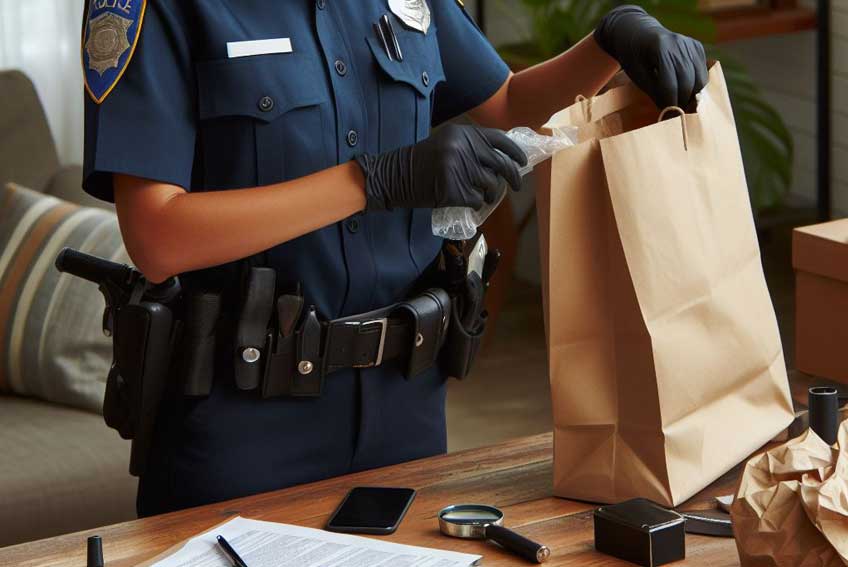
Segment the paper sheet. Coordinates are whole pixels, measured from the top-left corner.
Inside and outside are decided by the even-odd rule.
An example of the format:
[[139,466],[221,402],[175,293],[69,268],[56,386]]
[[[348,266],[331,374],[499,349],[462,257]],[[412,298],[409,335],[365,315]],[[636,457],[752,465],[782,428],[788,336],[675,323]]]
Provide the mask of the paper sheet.
[[154,563],[151,567],[231,567],[230,563],[217,544],[216,536],[221,535],[234,547],[249,567],[467,567],[478,564],[481,556],[403,545],[360,537],[283,524],[253,520],[237,517],[232,520],[190,540],[175,553]]

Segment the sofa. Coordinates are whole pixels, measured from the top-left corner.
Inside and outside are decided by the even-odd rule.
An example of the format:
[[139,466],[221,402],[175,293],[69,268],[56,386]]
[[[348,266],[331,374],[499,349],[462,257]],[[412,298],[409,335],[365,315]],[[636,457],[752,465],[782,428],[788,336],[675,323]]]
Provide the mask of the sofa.
[[[35,390],[22,396],[2,388],[2,375],[10,369],[0,368],[0,547],[59,534],[115,523],[135,517],[136,480],[128,474],[129,443],[105,426],[97,399],[101,395],[105,377],[103,370],[110,362],[107,342],[96,342],[92,351],[85,354],[85,364],[74,368],[92,369],[83,389],[88,401],[84,403],[63,403]],[[81,168],[79,166],[61,167],[44,111],[32,82],[21,71],[0,71],[0,188],[10,182],[36,192],[57,197],[57,201],[104,209],[101,221],[112,223],[112,233],[117,233],[117,221],[109,205],[94,200],[81,190]],[[8,272],[4,281],[4,266],[7,271],[17,252],[0,239],[0,304],[3,304],[4,292],[8,296],[26,291],[13,291]],[[103,308],[94,285],[83,282],[89,319]],[[51,361],[47,368],[57,368],[55,382],[64,380],[63,365],[68,361]],[[52,258],[33,257],[46,273],[53,269]],[[56,333],[76,331],[65,327],[44,332],[51,342]],[[52,383],[49,375],[45,388],[49,392],[62,390],[61,384]],[[0,320],[0,338],[11,317],[7,307],[5,320]],[[0,350],[0,364],[10,363]],[[0,203],[0,224],[6,202]],[[12,349],[0,339],[0,349]],[[6,297],[5,301],[14,305],[15,297]],[[79,387],[72,383],[66,390]],[[79,318],[77,306],[72,306]],[[26,242],[27,235],[19,235]]]

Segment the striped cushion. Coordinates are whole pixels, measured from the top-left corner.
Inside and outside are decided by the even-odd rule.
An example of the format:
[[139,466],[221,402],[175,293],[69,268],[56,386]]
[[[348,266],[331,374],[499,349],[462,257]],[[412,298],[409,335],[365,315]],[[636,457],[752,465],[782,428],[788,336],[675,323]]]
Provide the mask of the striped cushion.
[[56,271],[53,263],[59,251],[66,246],[123,263],[128,262],[115,214],[104,210],[82,207],[11,184],[0,190],[0,393],[15,393],[95,411],[101,411],[105,382],[111,360],[111,344],[101,331],[104,301],[96,285]]

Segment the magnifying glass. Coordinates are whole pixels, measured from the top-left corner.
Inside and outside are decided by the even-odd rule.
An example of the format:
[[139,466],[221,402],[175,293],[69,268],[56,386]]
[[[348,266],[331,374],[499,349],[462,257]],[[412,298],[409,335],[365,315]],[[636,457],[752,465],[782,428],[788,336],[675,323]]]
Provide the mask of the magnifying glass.
[[503,522],[504,515],[502,511],[492,506],[468,504],[448,506],[439,512],[439,526],[442,533],[449,536],[468,539],[485,539],[494,541],[506,549],[532,562],[542,563],[549,559],[551,553],[548,547],[532,541],[504,527]]

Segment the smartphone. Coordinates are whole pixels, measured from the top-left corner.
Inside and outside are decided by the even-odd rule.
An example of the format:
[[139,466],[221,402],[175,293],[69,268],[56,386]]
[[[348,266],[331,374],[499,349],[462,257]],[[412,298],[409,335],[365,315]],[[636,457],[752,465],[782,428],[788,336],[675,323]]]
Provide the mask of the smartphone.
[[406,488],[356,487],[350,491],[334,513],[326,527],[329,531],[360,534],[387,535],[394,533],[402,520],[415,497],[415,490]]

